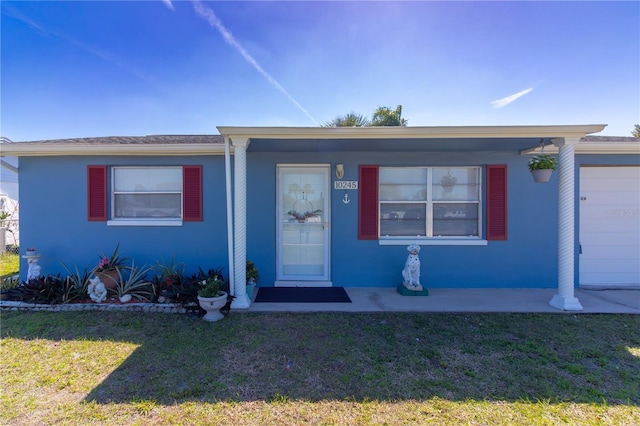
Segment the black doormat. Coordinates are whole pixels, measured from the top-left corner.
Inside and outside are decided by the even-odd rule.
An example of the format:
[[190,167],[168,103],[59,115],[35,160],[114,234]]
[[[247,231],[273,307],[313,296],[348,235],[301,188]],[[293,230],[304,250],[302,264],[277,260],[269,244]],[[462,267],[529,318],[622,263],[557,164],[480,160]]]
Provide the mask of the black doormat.
[[322,303],[351,303],[351,300],[343,287],[259,287],[254,302],[257,303]]

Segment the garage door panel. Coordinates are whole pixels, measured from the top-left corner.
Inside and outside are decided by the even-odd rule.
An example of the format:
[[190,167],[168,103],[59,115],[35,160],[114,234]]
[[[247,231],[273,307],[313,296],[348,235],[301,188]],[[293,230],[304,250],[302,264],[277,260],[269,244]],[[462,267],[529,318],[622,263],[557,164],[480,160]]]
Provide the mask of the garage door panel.
[[600,233],[591,233],[580,236],[580,243],[584,245],[609,247],[614,246],[638,247],[638,235],[630,232],[602,232]]
[[581,191],[581,202],[588,202],[591,206],[604,205],[614,207],[636,207],[640,202],[640,189],[637,191],[622,191],[612,192],[610,187],[608,192]]
[[604,220],[600,218],[584,218],[582,216],[580,221],[582,228],[587,227],[590,229],[594,230],[593,233],[607,233],[611,232],[630,233],[636,233],[640,232],[640,218],[636,219],[635,217],[624,218],[620,218],[616,220]]
[[640,285],[640,167],[580,167],[579,238],[581,246],[579,277],[581,285],[600,285],[612,287],[623,285]]
[[581,181],[591,179],[595,180],[610,179],[640,179],[640,168],[636,166],[618,166],[616,167],[581,167],[580,170]]
[[[628,245],[601,245],[595,246],[581,243],[582,251],[580,256],[581,266],[587,267],[593,260],[602,259],[608,260],[623,259],[629,262],[632,262],[640,257],[640,249],[638,246]],[[609,264],[610,269],[614,269]]]
[[610,268],[617,273],[628,273],[640,275],[640,261],[632,262],[631,259],[591,259],[584,267],[584,272],[597,273],[608,268]]
[[638,274],[628,273],[620,273],[613,272],[609,273],[591,273],[580,280],[581,285],[600,285],[612,287],[619,286],[634,286],[638,284]]

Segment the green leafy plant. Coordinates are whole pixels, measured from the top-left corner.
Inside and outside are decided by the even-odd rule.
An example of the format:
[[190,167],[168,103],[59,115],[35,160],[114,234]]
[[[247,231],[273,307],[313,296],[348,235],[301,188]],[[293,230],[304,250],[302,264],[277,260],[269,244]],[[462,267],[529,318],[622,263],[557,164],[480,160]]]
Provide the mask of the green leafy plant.
[[222,272],[224,268],[220,267],[216,269],[210,269],[205,272],[200,266],[197,273],[190,276],[180,276],[178,281],[169,286],[160,282],[159,294],[165,297],[170,302],[182,304],[185,308],[198,305],[198,293],[203,287],[202,282],[216,277],[220,282],[222,292],[228,290],[228,283],[224,278]]
[[217,277],[210,277],[200,282],[201,287],[198,291],[198,296],[203,298],[207,298],[218,297],[224,295],[221,289],[223,282]]
[[20,280],[19,275],[6,275],[0,277],[0,291],[4,292],[4,291],[13,289],[17,287],[20,283]]
[[120,279],[115,289],[116,294],[119,298],[128,294],[141,300],[145,301],[149,301],[152,299],[153,295],[151,284],[147,279],[147,275],[153,268],[146,265],[137,268],[133,262],[132,263],[129,269],[129,275],[125,278],[119,270]]
[[3,210],[0,210],[0,227],[5,227],[5,221],[9,220],[11,218],[12,214]]
[[70,301],[73,295],[73,284],[63,279],[58,275],[49,275],[30,280],[12,289],[2,292],[2,298],[6,300],[11,300],[42,304],[58,304]]
[[109,257],[103,253],[100,257],[101,258],[97,266],[93,269],[92,273],[98,273],[110,270],[118,269],[122,269],[126,268],[126,263],[130,258],[122,256],[118,253],[119,249],[119,243]]
[[248,282],[253,279],[254,282],[257,282],[259,278],[259,272],[255,265],[253,261],[247,259],[246,264],[246,281]]
[[176,262],[175,257],[173,257],[170,262],[162,258],[159,260],[155,260],[156,264],[154,268],[159,274],[161,279],[165,281],[169,285],[179,277],[183,276],[184,268],[184,264],[181,262]]
[[557,159],[554,157],[552,157],[548,154],[541,154],[534,156],[529,160],[528,165],[530,171],[535,170],[555,170],[557,167]]
[[91,272],[85,264],[85,266],[83,271],[81,273],[78,267],[74,265],[73,269],[69,267],[62,262],[60,262],[62,267],[66,270],[67,274],[66,280],[70,282],[66,284],[73,287],[74,291],[73,297],[69,300],[77,299],[75,298],[86,299],[88,296],[88,286],[90,282],[91,276]]

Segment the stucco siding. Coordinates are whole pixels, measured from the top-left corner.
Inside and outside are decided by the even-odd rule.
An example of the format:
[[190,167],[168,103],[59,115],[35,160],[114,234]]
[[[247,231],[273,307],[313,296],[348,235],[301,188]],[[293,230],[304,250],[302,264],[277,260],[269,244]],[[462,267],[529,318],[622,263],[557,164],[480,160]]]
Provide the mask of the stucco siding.
[[[178,157],[132,156],[88,156],[28,157],[20,158],[20,214],[22,247],[36,247],[41,255],[40,263],[45,274],[62,272],[61,264],[94,267],[101,252],[109,253],[118,244],[123,255],[133,257],[137,264],[151,264],[162,258],[184,262],[187,272],[195,272],[198,266],[205,268],[223,266],[228,276],[226,202],[224,160],[222,156],[182,156]],[[336,163],[344,164],[344,180],[358,181],[358,165],[365,164],[389,166],[481,166],[484,191],[484,166],[491,164],[507,164],[507,188],[508,240],[490,241],[480,246],[453,246],[423,245],[420,254],[423,284],[428,288],[553,288],[558,286],[558,174],[554,173],[549,184],[535,184],[527,168],[528,157],[515,152],[256,152],[247,152],[247,258],[253,260],[260,271],[260,285],[271,286],[276,278],[276,168],[278,164],[330,164],[332,189]],[[183,222],[182,226],[110,226],[105,222],[88,222],[87,217],[86,165],[203,165],[203,222]],[[394,286],[401,283],[401,273],[407,254],[405,245],[380,245],[378,240],[358,240],[358,190],[331,190],[330,231],[331,235],[330,276],[334,286],[357,287]],[[639,165],[639,155],[576,155],[576,284],[578,280],[579,242],[579,169],[581,165]],[[22,278],[26,278],[27,264],[21,264]],[[483,193],[481,210],[484,217],[486,198]],[[342,201],[346,191],[350,200],[347,205]],[[483,219],[482,236],[486,236]]]
[[[534,184],[526,165],[528,158],[515,153],[382,153],[370,152],[262,153],[248,156],[248,209],[247,256],[255,261],[261,272],[260,285],[271,285],[275,279],[276,251],[276,225],[275,174],[277,164],[309,164],[328,163],[332,165],[332,183],[335,164],[344,164],[345,174],[343,180],[358,180],[358,164],[376,164],[383,166],[484,166],[488,164],[508,164],[508,241],[489,241],[486,246],[423,246],[420,254],[424,284],[428,287],[542,287],[551,288],[557,286],[558,248],[558,217],[557,175],[549,184]],[[331,277],[334,286],[393,286],[401,283],[401,273],[407,254],[405,246],[382,246],[375,240],[357,240],[358,190],[347,190],[351,202],[345,205],[342,201],[345,191],[331,189]]]
[[[191,272],[197,271],[197,267],[210,268],[224,266],[227,272],[226,241],[226,216],[224,182],[224,157],[120,157],[26,157],[21,159],[20,179],[23,190],[21,194],[21,243],[23,247],[36,247],[41,256],[40,263],[45,274],[61,272],[60,262],[83,269],[84,265],[94,267],[101,252],[108,254],[119,244],[121,254],[134,258],[137,265],[152,264],[161,259],[183,261]],[[86,167],[91,164],[122,165],[172,165],[203,164],[203,184],[204,218],[203,222],[185,222],[179,227],[145,226],[108,226],[106,222],[88,222],[87,215]],[[27,264],[25,260],[21,266],[22,278],[26,278]]]

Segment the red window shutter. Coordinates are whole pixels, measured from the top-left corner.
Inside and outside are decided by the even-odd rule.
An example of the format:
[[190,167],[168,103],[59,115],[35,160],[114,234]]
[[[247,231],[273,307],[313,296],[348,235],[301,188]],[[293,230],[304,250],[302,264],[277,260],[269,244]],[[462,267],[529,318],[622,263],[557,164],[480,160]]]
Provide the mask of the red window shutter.
[[364,240],[378,239],[378,175],[379,167],[376,165],[359,165],[359,205],[358,212],[359,216],[358,221],[358,239],[366,239]]
[[202,165],[197,165],[195,166],[183,166],[183,221],[203,221],[202,196]]
[[487,185],[487,217],[486,226],[487,240],[507,240],[507,165],[486,165]]
[[88,210],[88,221],[107,221],[107,167],[104,165],[89,165],[87,168],[87,188]]

